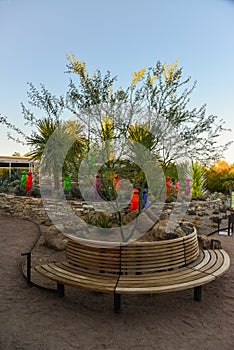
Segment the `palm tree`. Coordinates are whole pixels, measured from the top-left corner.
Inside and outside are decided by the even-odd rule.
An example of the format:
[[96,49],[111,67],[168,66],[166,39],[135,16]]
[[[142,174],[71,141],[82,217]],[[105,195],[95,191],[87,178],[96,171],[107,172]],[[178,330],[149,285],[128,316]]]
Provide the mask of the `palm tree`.
[[27,140],[27,144],[33,148],[28,154],[33,160],[38,160],[42,171],[46,169],[53,176],[54,184],[54,191],[59,190],[59,181],[62,165],[65,172],[71,164],[75,164],[80,161],[81,157],[84,153],[86,146],[86,141],[84,137],[80,135],[81,129],[77,122],[66,122],[48,117],[38,120],[36,124],[37,131],[32,134]]

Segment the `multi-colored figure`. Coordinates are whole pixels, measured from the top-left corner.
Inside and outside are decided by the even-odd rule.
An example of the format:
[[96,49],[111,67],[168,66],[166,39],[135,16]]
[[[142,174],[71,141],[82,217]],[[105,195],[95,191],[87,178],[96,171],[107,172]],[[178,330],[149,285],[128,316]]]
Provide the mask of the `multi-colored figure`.
[[26,196],[29,196],[29,192],[32,188],[32,173],[33,172],[29,171],[27,173],[25,185],[26,191]]
[[185,181],[185,187],[186,185],[185,191],[185,195],[188,196],[189,196],[191,191],[190,182],[191,180],[188,178],[186,178]]
[[67,170],[65,173],[64,180],[64,189],[69,190],[71,189],[70,174]]
[[147,189],[143,189],[142,194],[142,209],[146,208],[148,205],[149,204],[147,196]]
[[167,196],[170,195],[172,191],[171,186],[170,176],[166,176],[166,194]]
[[26,172],[24,169],[21,174],[21,182],[20,186],[25,189],[26,187]]
[[120,186],[120,179],[119,174],[115,173],[117,174],[114,174],[113,185],[114,190],[117,192],[119,192]]
[[131,212],[135,210],[139,210],[139,190],[135,188],[133,191],[131,199],[130,208],[130,210]]
[[101,191],[100,175],[98,174],[95,175],[94,191],[94,196],[96,200],[99,199],[99,194]]

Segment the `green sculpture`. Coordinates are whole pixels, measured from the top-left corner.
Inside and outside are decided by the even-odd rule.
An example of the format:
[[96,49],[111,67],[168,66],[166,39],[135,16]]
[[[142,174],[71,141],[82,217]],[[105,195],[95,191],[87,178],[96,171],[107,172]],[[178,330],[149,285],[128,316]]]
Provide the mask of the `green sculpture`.
[[70,190],[71,188],[70,178],[70,174],[67,170],[65,173],[64,180],[64,189]]
[[26,187],[26,172],[24,169],[21,174],[21,187],[25,189]]

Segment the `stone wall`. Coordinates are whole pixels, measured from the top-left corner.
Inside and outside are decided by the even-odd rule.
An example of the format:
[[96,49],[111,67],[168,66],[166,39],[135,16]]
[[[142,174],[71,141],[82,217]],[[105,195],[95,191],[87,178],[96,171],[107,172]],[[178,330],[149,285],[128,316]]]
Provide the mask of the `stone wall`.
[[[53,224],[49,218],[45,209],[41,198],[37,198],[20,196],[12,195],[10,194],[0,193],[0,215],[4,215],[10,217],[24,219],[32,221],[38,224],[42,235],[40,239],[40,244],[44,245],[55,250],[64,250],[66,247],[66,240],[61,232],[64,232],[64,226],[69,224],[68,220],[62,220],[63,224],[61,224],[61,230],[58,230]],[[76,201],[69,201],[68,206],[72,208],[75,212],[79,212],[79,216],[85,215],[88,213],[94,212],[94,208],[84,202]],[[64,206],[64,203],[56,201],[56,204],[53,200],[49,200],[47,204],[48,210],[55,210],[59,211],[59,205]]]
[[6,215],[17,218],[27,219],[41,223],[48,219],[48,217],[43,206],[41,198],[36,198],[19,196],[1,193],[0,194],[0,215]]
[[[20,196],[12,195],[10,194],[0,193],[0,215],[7,215],[12,217],[31,220],[36,222],[39,224],[45,224],[49,219],[41,198],[37,198]],[[93,213],[94,209],[91,205],[87,205],[85,202],[70,200],[68,203],[68,207],[72,209],[75,213],[79,213],[81,216],[87,214],[88,212]],[[51,199],[47,201],[47,210],[51,210],[53,211],[56,206],[56,211],[60,205],[64,206],[63,202],[56,201],[56,203]]]

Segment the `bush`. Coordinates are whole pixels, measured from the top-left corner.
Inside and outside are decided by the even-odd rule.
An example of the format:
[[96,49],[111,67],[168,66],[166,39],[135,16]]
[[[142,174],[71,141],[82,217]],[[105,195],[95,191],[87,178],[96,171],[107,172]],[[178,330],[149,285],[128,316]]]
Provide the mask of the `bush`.
[[82,197],[79,187],[77,185],[71,184],[71,188],[70,193],[71,193],[71,197],[75,199],[82,199]]
[[41,195],[40,190],[38,186],[33,186],[29,193],[30,196],[33,197],[37,198],[41,198]]
[[23,188],[18,184],[15,188],[14,193],[15,195],[20,196],[24,196],[26,194],[26,190]]

